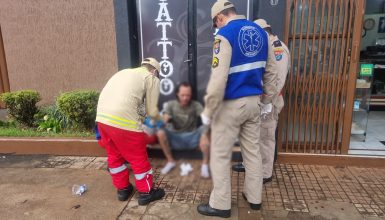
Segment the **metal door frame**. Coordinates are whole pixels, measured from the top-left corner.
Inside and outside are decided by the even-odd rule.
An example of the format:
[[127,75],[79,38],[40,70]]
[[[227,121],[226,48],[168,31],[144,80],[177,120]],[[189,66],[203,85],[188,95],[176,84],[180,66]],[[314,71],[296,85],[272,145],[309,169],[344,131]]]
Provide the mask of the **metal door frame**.
[[[285,87],[285,94],[291,92],[290,100],[301,99],[301,105],[291,103],[286,94],[285,107],[281,114],[278,131],[278,147],[280,152],[328,154],[347,154],[349,145],[351,129],[354,96],[361,37],[362,22],[365,8],[365,0],[291,0],[287,2],[286,9],[285,42],[294,44],[293,49],[297,38],[300,44],[297,51],[291,49],[291,71]],[[309,28],[310,19],[304,19],[304,10],[299,11],[295,8],[304,4],[312,5],[313,3],[317,5],[312,13],[321,13],[320,32],[316,32],[316,18],[314,18],[313,28]],[[325,54],[331,55],[333,50],[347,56],[338,59],[336,55],[331,70],[329,62],[324,71],[325,61],[332,61],[331,56],[327,58]],[[305,57],[297,59],[298,63],[294,63],[295,55],[302,54],[301,45],[305,40]],[[315,72],[311,66],[306,77],[306,68],[307,56],[310,57],[311,65],[318,65]],[[314,43],[318,40],[317,59],[313,58]],[[307,95],[307,100],[313,95],[312,103],[318,103],[310,106],[308,101],[304,104],[303,99]],[[291,141],[289,145],[289,117],[293,118],[291,125]],[[333,25],[340,25],[341,18],[343,27],[341,34],[338,26],[336,32]],[[327,23],[323,22],[325,7],[327,7]],[[292,73],[296,64],[298,69],[294,80]],[[336,11],[340,10],[344,8],[344,15],[339,14],[336,18]],[[343,66],[338,66],[336,72],[329,72],[335,70],[336,61]],[[308,50],[310,44],[309,38],[312,42],[311,56]],[[305,127],[310,123],[310,139],[307,134],[309,128]],[[300,63],[304,64],[305,70],[300,70]],[[326,43],[330,43],[329,52],[326,48]],[[316,105],[321,104],[323,99],[326,104],[322,106]],[[299,34],[296,26],[299,20]],[[316,132],[312,138],[314,125]],[[340,51],[334,49],[340,45]],[[326,25],[324,33],[322,25]],[[333,7],[334,16],[330,11]],[[295,119],[298,113],[300,119]],[[319,62],[322,70],[319,71]],[[290,108],[295,108],[294,113]],[[308,117],[311,111],[312,117]],[[323,7],[318,7],[319,3]],[[312,34],[310,29],[314,29]],[[290,35],[290,31],[295,34]],[[332,46],[335,39],[334,48]],[[301,131],[301,126],[305,128]],[[318,110],[313,109],[317,106]]]

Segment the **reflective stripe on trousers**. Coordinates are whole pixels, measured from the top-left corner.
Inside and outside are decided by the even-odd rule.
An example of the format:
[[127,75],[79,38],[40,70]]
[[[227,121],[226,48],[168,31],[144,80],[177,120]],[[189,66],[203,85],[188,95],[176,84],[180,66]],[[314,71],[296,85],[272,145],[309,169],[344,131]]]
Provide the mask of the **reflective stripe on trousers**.
[[139,174],[135,174],[135,178],[138,180],[141,180],[142,179],[148,174],[152,175],[153,174],[153,170],[151,169],[147,171],[147,172]]
[[127,170],[127,168],[126,164],[122,164],[121,166],[114,168],[109,168],[109,172],[112,174],[116,174],[121,172],[125,170],[126,168]]
[[153,172],[153,171],[151,168],[150,170],[144,173],[139,174],[135,174],[135,179],[138,180],[143,180],[141,179],[146,178],[146,182],[148,187],[148,193],[151,189],[151,186],[149,181],[151,176],[152,176]]

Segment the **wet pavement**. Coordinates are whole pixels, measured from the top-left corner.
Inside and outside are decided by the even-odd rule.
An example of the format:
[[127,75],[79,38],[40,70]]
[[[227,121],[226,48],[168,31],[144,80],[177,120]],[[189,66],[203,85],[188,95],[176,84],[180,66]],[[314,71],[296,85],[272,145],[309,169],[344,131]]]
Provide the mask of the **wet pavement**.
[[[164,199],[146,206],[137,206],[137,192],[126,202],[119,202],[116,198],[116,191],[112,185],[110,177],[107,171],[106,158],[100,157],[80,157],[28,156],[6,155],[2,154],[0,158],[0,219],[139,219],[143,220],[152,219],[218,219],[199,215],[196,211],[196,207],[199,203],[208,201],[212,183],[210,179],[203,179],[199,177],[200,165],[200,160],[179,160],[178,164],[185,162],[191,163],[194,169],[188,176],[179,176],[179,166],[166,175],[160,175],[159,170],[165,162],[163,159],[151,159],[155,171],[154,175],[156,185],[164,188],[166,192]],[[264,185],[263,208],[260,212],[252,210],[242,196],[244,173],[232,172],[232,215],[230,219],[310,219],[385,219],[385,169],[310,165],[276,164],[273,181]],[[85,183],[89,190],[81,196],[73,196],[71,190],[73,184]]]

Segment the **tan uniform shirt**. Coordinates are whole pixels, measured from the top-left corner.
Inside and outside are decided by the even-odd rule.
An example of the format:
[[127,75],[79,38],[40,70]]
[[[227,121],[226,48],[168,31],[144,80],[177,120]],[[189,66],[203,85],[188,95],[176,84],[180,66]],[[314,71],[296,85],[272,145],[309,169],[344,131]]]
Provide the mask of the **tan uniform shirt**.
[[283,106],[283,98],[281,92],[285,84],[286,79],[288,73],[290,69],[290,54],[289,50],[285,44],[281,41],[279,40],[277,36],[273,35],[269,35],[269,39],[270,43],[273,47],[273,48],[275,59],[276,66],[275,67],[277,70],[277,93],[274,95],[273,100],[273,105],[277,107],[280,110]]
[[159,95],[159,79],[153,75],[144,67],[140,67],[133,69],[124,69],[112,76],[103,89],[100,95],[97,108],[97,114],[96,121],[115,127],[126,130],[135,131],[142,131],[142,124],[145,116],[147,115],[156,120],[160,119],[159,112],[157,107]]
[[[209,82],[207,88],[207,93],[204,98],[205,102],[205,108],[203,114],[208,117],[211,118],[224,98],[224,94],[228,77],[229,72],[232,53],[232,48],[228,40],[224,37],[220,35],[216,35],[214,43],[215,42],[220,39],[220,49],[218,54],[213,51],[213,67],[211,70],[211,74]],[[271,103],[274,95],[277,93],[276,85],[277,71],[273,49],[271,44],[269,44],[268,51],[268,58],[263,77],[263,85],[264,95],[262,99],[262,103]],[[232,18],[227,22],[238,19],[245,19],[245,17],[241,15],[237,15]],[[217,64],[214,62],[219,62]]]

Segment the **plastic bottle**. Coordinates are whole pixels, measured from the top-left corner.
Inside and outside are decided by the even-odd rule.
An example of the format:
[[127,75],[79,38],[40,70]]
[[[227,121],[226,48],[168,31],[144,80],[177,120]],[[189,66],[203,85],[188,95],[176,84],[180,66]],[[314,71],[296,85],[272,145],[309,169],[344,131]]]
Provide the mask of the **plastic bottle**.
[[74,186],[73,184],[72,191],[73,195],[76,195],[81,196],[85,191],[86,193],[87,188],[85,184],[77,185],[76,183]]

